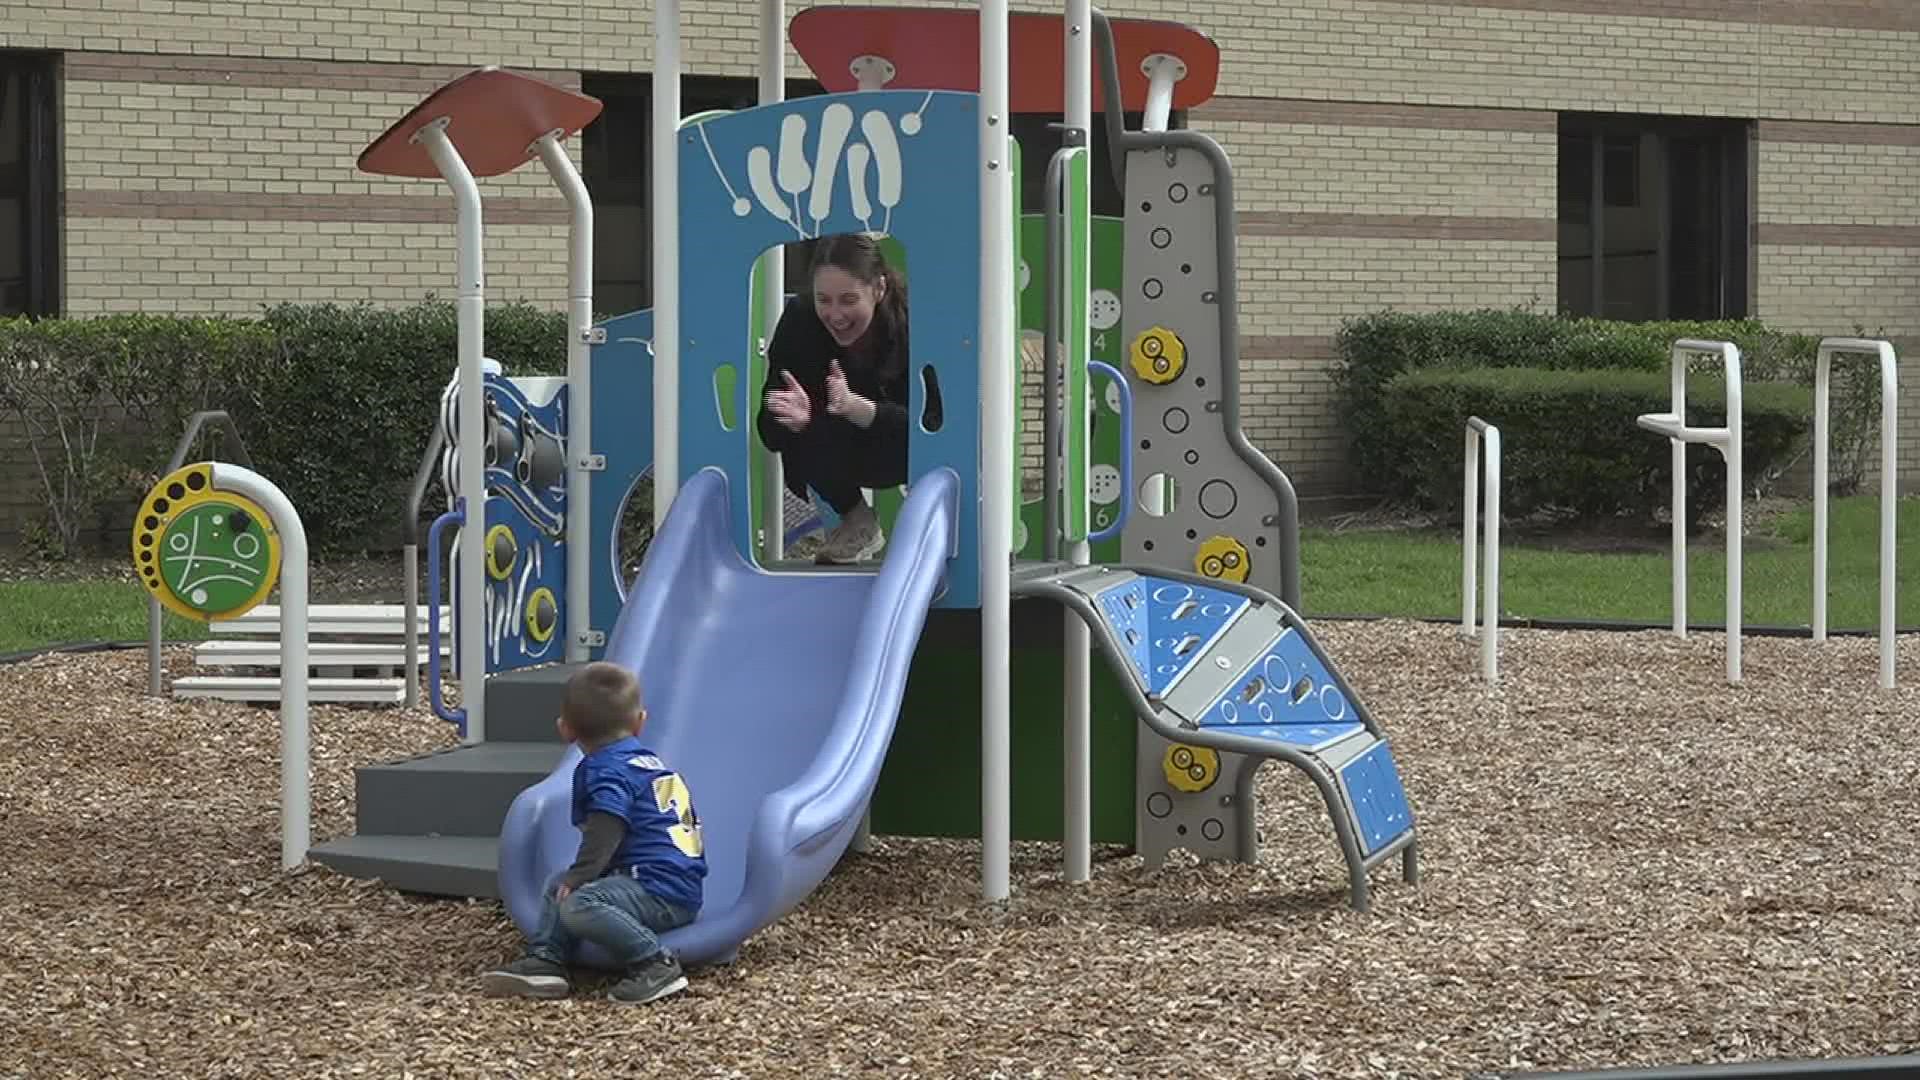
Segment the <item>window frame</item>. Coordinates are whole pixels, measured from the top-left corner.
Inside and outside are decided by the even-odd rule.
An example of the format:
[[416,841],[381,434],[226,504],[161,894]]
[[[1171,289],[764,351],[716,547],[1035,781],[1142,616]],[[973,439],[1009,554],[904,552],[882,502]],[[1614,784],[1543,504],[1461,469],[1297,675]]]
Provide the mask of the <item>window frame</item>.
[[0,80],[16,74],[25,93],[20,164],[11,170],[0,169],[0,190],[21,200],[20,252],[25,296],[23,308],[0,307],[0,316],[50,317],[61,313],[63,266],[61,259],[63,185],[59,123],[60,54],[45,51],[0,49]]

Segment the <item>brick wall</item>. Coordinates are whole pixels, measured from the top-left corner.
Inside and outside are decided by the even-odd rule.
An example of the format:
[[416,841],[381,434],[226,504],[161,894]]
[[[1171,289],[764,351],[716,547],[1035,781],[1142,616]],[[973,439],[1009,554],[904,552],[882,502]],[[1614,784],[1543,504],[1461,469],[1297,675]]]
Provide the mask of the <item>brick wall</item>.
[[[1557,110],[1631,111],[1756,118],[1754,315],[1821,334],[1868,328],[1920,340],[1920,6],[1893,0],[1347,0],[1117,2],[1109,13],[1185,20],[1210,32],[1224,51],[1220,97],[1189,116],[1234,155],[1241,199],[1245,380],[1249,431],[1309,495],[1364,488],[1341,462],[1343,440],[1326,407],[1331,336],[1343,317],[1390,306],[1416,310],[1535,302],[1549,309],[1556,294]],[[410,301],[450,285],[451,212],[440,184],[369,179],[352,169],[356,151],[431,87],[472,64],[501,63],[577,86],[580,71],[647,71],[651,53],[651,8],[608,0],[445,3],[441,0],[356,0],[264,6],[240,0],[6,0],[0,45],[65,50],[66,294],[72,312],[124,309],[245,311],[275,300],[332,298]],[[564,211],[537,168],[487,184],[490,296],[555,304],[563,283]],[[748,0],[684,0],[689,71],[751,75],[758,4]],[[1903,452],[1903,476],[1920,480],[1920,439]],[[789,49],[789,75],[807,71]]]

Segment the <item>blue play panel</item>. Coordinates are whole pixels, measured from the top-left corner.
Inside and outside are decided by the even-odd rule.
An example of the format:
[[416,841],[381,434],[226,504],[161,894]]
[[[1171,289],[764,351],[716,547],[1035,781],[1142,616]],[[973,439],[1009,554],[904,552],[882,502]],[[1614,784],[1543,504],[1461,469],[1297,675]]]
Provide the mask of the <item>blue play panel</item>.
[[1347,721],[1354,714],[1329,669],[1311,649],[1302,635],[1289,627],[1242,679],[1211,705],[1199,719],[1200,727],[1251,725],[1332,725]]
[[1219,638],[1233,619],[1251,603],[1247,597],[1217,589],[1151,577],[1143,579],[1148,605],[1148,627],[1151,631],[1150,688],[1161,694],[1195,664]]
[[1380,743],[1345,765],[1338,771],[1338,780],[1353,808],[1363,855],[1371,855],[1412,827],[1411,814],[1402,782],[1388,745]]
[[1114,639],[1126,646],[1135,675],[1143,682],[1147,682],[1149,669],[1149,628],[1147,586],[1144,579],[1137,579],[1109,588],[1098,594],[1097,604]]

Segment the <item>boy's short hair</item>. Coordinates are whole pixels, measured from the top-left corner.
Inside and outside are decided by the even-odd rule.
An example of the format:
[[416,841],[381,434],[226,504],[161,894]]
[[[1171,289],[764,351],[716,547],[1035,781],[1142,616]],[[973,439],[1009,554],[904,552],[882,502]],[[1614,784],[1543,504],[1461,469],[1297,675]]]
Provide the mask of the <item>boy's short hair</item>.
[[587,741],[603,741],[626,732],[642,709],[641,687],[636,676],[621,665],[597,660],[586,665],[568,680],[563,694],[562,713],[578,738]]

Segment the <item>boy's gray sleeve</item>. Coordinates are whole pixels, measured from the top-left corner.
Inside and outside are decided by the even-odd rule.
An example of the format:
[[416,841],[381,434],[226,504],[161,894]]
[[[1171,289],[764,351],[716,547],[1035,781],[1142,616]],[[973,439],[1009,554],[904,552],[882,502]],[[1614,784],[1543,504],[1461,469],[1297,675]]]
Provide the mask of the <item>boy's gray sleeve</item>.
[[571,891],[598,877],[607,867],[627,832],[625,822],[617,816],[597,812],[589,814],[582,829],[582,841],[575,861],[565,873],[560,883]]

